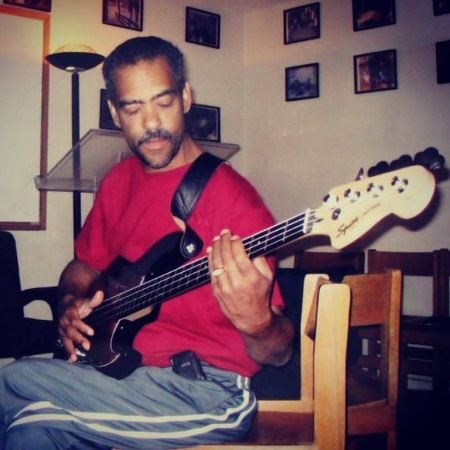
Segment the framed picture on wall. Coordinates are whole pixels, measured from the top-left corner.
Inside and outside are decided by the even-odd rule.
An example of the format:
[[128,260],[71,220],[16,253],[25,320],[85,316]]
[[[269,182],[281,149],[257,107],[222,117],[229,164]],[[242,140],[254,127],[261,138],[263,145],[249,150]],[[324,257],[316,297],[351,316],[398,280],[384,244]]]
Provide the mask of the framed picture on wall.
[[354,75],[355,93],[358,94],[397,89],[396,50],[391,49],[382,51],[356,55],[354,57]]
[[315,98],[319,97],[319,64],[317,63],[308,64],[289,67],[285,68],[285,97],[286,101],[294,101]]
[[450,0],[433,0],[433,11],[435,16],[439,15],[448,14],[450,13]]
[[193,103],[190,110],[187,114],[186,123],[187,129],[193,139],[196,139],[209,141],[220,142],[220,108],[218,107]]
[[439,84],[450,83],[450,40],[445,41],[436,42],[436,56],[437,78],[437,83]]
[[186,16],[185,39],[188,42],[218,49],[220,46],[220,15],[210,12],[190,7],[186,7]]
[[114,123],[108,106],[107,101],[106,89],[100,89],[100,105],[99,124],[99,128],[103,129],[116,130],[121,130]]
[[396,20],[395,7],[395,0],[352,0],[353,16],[353,30],[358,31],[385,26],[395,24]]
[[142,31],[143,27],[143,0],[103,0],[103,24],[111,25],[119,27],[138,31]]
[[49,12],[51,11],[51,0],[4,0],[3,4],[6,4],[23,7],[42,11]]
[[310,4],[284,10],[284,45],[313,39],[320,38],[320,2]]

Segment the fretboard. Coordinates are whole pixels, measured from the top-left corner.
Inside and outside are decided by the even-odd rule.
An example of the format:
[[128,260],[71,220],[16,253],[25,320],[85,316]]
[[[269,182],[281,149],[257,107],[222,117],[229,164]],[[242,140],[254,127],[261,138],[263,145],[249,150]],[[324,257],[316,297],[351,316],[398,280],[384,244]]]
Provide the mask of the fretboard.
[[[94,327],[118,320],[144,308],[155,306],[209,282],[210,278],[208,266],[208,258],[204,256],[161,275],[155,277],[105,300],[99,307],[95,309],[89,317],[88,323]],[[302,213],[272,226],[243,239],[244,247],[250,258],[267,255],[289,243],[311,232],[313,225],[318,221],[313,210],[307,210]]]

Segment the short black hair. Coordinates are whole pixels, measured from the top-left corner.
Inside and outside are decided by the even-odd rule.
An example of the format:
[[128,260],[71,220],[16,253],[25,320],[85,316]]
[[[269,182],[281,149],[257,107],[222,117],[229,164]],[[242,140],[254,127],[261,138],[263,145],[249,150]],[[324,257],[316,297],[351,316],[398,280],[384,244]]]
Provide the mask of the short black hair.
[[164,57],[168,62],[178,89],[180,93],[186,84],[184,57],[181,51],[174,45],[168,41],[155,36],[148,36],[146,37],[138,37],[127,40],[115,48],[105,60],[102,69],[107,91],[107,95],[110,100],[116,102],[115,74],[118,67],[128,65],[134,65],[143,60],[152,61],[159,57]]

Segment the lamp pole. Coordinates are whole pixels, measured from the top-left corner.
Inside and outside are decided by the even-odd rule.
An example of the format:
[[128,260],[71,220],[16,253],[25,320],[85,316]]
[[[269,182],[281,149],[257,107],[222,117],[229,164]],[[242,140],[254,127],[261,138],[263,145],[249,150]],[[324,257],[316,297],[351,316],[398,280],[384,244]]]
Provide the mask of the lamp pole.
[[[76,145],[80,139],[80,119],[79,96],[79,75],[78,71],[74,70],[71,76],[72,100],[72,138],[73,160],[73,175],[75,180],[79,180],[80,176],[80,166],[81,162],[80,153],[80,148]],[[81,192],[78,190],[73,190],[73,231],[74,239],[77,237],[81,229]]]
[[[75,181],[80,179],[81,162],[80,153],[80,149],[78,145],[80,138],[80,119],[79,96],[79,72],[91,69],[97,66],[104,60],[104,56],[97,54],[94,50],[87,46],[83,45],[71,45],[61,47],[53,53],[46,56],[47,61],[53,66],[71,73],[71,97],[72,103],[71,107],[72,123],[72,140],[73,162],[73,176]],[[73,192],[73,236],[75,240],[81,229],[81,194],[80,190],[76,188],[76,182]]]

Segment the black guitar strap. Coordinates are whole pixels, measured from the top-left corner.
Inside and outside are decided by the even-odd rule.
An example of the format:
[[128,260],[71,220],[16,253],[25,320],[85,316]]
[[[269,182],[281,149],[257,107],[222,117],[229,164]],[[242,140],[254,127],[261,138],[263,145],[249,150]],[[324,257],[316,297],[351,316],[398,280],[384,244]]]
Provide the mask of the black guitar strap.
[[204,188],[213,174],[215,170],[223,161],[223,160],[207,152],[205,152],[194,161],[182,180],[173,196],[171,204],[171,211],[172,215],[180,219],[186,224],[186,228],[180,244],[180,250],[184,257],[189,259],[196,255],[201,250],[203,243],[192,229],[187,225],[187,221],[193,210]]
[[223,160],[207,152],[203,152],[193,163],[183,178],[172,199],[171,206],[171,211],[174,216],[186,222],[193,210],[202,192],[215,170],[223,161]]

